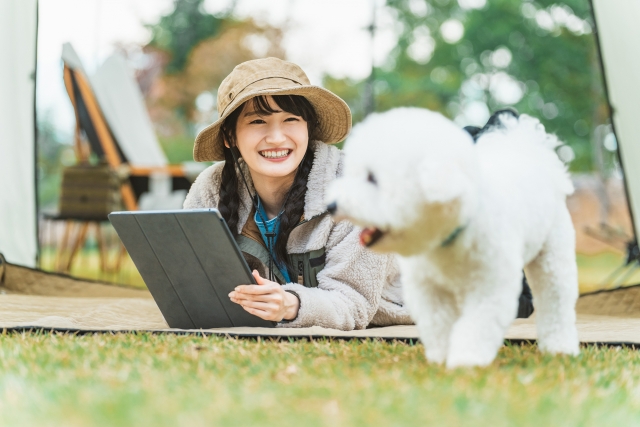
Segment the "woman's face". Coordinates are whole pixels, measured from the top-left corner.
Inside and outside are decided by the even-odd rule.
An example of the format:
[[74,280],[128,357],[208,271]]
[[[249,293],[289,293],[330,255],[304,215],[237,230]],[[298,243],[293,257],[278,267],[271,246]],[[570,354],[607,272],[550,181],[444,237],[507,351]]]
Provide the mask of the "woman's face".
[[237,122],[236,131],[237,146],[254,179],[259,176],[270,178],[286,177],[294,173],[304,157],[309,142],[307,123],[302,117],[283,111],[269,95],[268,100],[270,107],[278,112],[268,115],[259,115],[254,110],[252,102],[246,102]]

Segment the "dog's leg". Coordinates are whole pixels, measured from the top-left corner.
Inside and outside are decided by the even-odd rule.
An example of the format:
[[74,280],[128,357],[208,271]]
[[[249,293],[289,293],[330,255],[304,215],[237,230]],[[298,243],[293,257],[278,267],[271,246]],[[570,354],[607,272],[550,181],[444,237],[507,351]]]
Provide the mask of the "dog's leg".
[[578,285],[577,268],[575,256],[575,233],[568,210],[563,206],[542,251],[525,269],[533,294],[539,347],[542,351],[575,355],[579,354],[579,341],[577,336],[575,306],[578,295]]
[[447,358],[447,367],[452,368],[464,366],[485,366],[490,364],[496,356],[499,349],[502,345],[506,331],[517,315],[518,297],[521,291],[522,273],[518,267],[513,268],[502,268],[477,280],[473,290],[465,298],[460,319],[453,326]]
[[428,361],[434,363],[443,363],[447,357],[451,329],[458,316],[454,298],[449,292],[432,288],[421,287],[410,293],[413,298],[405,300],[412,316],[416,323],[421,341],[425,349],[425,354]]

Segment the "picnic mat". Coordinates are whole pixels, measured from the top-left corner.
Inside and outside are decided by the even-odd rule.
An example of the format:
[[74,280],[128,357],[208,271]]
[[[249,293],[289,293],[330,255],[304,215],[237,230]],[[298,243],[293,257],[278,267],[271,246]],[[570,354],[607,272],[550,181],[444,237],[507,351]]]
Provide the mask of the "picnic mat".
[[[250,328],[244,327],[197,330],[182,330],[169,328],[148,291],[82,280],[6,264],[5,278],[0,287],[0,329],[21,329],[40,328],[50,330],[81,331],[118,331],[195,332],[246,337],[313,337],[407,339],[418,339],[417,329],[414,325],[384,327],[353,331],[343,331],[319,327],[303,328]],[[580,340],[586,343],[617,343],[640,344],[640,286],[619,289],[582,296],[577,303],[578,316],[577,323]],[[513,340],[536,340],[535,316],[528,319],[516,319],[507,332],[506,338]]]

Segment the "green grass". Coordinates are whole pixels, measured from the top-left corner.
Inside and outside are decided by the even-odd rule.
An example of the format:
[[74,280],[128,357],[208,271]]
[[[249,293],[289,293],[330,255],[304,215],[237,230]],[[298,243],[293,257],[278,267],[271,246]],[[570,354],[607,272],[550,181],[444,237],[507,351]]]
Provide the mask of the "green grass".
[[0,426],[147,426],[246,426],[250,425],[297,426],[380,426],[429,425],[456,426],[563,426],[640,425],[640,356],[630,349],[586,347],[578,358],[544,356],[530,345],[504,347],[495,362],[489,368],[446,371],[440,366],[426,364],[421,346],[377,341],[308,341],[286,342],[243,340],[195,336],[132,334],[75,336],[44,333],[0,334]]
[[[622,285],[632,285],[640,283],[640,270],[637,270],[629,276],[621,283],[616,279],[608,282],[607,286],[604,286],[606,280],[623,262],[625,258],[623,254],[614,252],[604,252],[594,255],[589,255],[577,254],[577,260],[579,276],[580,289],[581,293],[591,292],[608,288],[613,288]],[[622,279],[624,274],[618,277]]]
[[[94,280],[98,280],[129,285],[144,288],[145,284],[128,254],[124,256],[121,270],[116,273],[105,273],[100,271],[99,264],[99,255],[96,246],[89,245],[80,251],[72,267],[71,274],[77,277]],[[593,255],[577,254],[577,260],[579,276],[580,292],[585,293],[603,289],[604,280],[623,262],[623,255],[615,252],[603,252]],[[52,247],[42,247],[40,267],[47,271],[54,271],[55,252]],[[640,270],[637,270],[633,275],[627,278],[625,285],[640,283]],[[117,248],[113,248],[109,255],[110,259],[109,263],[112,263],[117,255]]]
[[[128,253],[123,256],[120,270],[104,272],[100,270],[100,259],[97,247],[86,247],[79,251],[71,267],[70,274],[75,277],[86,279],[127,285],[137,287],[144,289],[146,286],[142,278]],[[56,254],[55,249],[49,246],[41,248],[39,269],[40,268],[46,271],[57,271],[56,266]],[[107,263],[109,266],[113,266],[117,257],[119,256],[118,247],[109,249]]]

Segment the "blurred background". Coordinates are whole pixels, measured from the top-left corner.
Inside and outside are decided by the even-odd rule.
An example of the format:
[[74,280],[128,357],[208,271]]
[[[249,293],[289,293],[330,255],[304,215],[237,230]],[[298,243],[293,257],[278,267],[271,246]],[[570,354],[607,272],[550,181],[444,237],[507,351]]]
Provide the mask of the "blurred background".
[[[70,272],[77,276],[144,286],[107,222],[101,225],[101,236],[90,233],[78,240],[81,229],[71,230],[55,214],[59,212],[63,170],[77,163],[76,116],[63,80],[62,44],[71,43],[88,76],[94,75],[112,54],[120,54],[134,77],[159,144],[169,163],[192,170],[189,181],[197,174],[198,166],[191,165],[193,141],[198,131],[216,119],[216,91],[223,78],[241,61],[273,56],[296,62],[307,72],[313,84],[326,87],[348,101],[356,123],[370,113],[400,106],[417,106],[439,111],[461,125],[482,126],[494,110],[508,107],[538,117],[550,132],[556,133],[567,144],[557,154],[569,163],[577,192],[568,201],[578,233],[577,248],[582,292],[639,282],[635,272],[611,276],[624,261],[627,242],[634,238],[604,91],[589,2],[585,0],[325,0],[321,2],[301,0],[40,0],[37,75],[38,175],[40,213],[41,269]],[[64,239],[81,241],[77,248],[65,249]],[[143,190],[152,191],[150,183]]]

